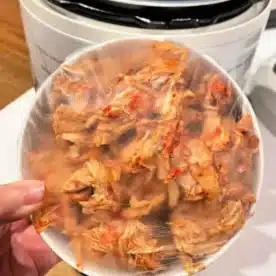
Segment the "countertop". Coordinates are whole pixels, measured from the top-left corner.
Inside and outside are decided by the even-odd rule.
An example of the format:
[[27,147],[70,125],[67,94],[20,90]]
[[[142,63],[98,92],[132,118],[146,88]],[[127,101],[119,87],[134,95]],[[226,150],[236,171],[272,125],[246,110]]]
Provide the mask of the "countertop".
[[23,30],[19,10],[19,6],[17,0],[7,0],[9,1],[2,0],[0,3],[0,85],[1,89],[0,108],[1,109],[16,98],[25,92],[29,88],[32,86],[32,80],[28,60],[28,52],[25,43]]
[[[4,108],[8,104],[21,95],[32,86],[32,82],[31,71],[29,65],[28,51],[25,42],[23,29],[20,14],[18,0],[1,0],[0,3],[0,85],[1,89],[0,104],[0,110]],[[61,263],[53,269],[47,276],[76,276],[80,274],[73,271],[70,267],[63,263]]]

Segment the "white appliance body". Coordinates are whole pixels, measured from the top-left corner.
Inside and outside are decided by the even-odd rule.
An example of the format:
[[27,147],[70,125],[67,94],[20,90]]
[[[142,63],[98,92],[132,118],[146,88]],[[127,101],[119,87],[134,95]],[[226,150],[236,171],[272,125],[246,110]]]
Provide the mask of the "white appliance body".
[[269,16],[272,0],[263,1],[256,4],[240,15],[227,21],[210,26],[193,29],[169,30],[157,30],[143,29],[112,24],[87,18],[49,5],[42,0],[20,0],[21,10],[32,66],[34,79],[38,87],[46,77],[57,68],[60,63],[72,52],[89,44],[97,44],[109,40],[121,38],[129,38],[143,36],[155,37],[184,42],[187,46],[192,47],[213,57],[218,63],[224,67],[241,86],[245,85],[246,76],[251,64],[261,35],[264,29]]

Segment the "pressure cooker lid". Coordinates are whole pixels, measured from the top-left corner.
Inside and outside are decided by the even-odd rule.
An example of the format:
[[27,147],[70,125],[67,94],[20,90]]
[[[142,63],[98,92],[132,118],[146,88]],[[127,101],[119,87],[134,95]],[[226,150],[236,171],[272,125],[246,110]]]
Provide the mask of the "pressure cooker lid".
[[[92,0],[44,0],[56,7],[94,19],[101,21],[127,26],[151,29],[175,29],[194,28],[206,26],[219,23],[235,17],[246,11],[257,2],[265,0],[177,0]],[[167,4],[178,3],[178,5],[169,5]]]

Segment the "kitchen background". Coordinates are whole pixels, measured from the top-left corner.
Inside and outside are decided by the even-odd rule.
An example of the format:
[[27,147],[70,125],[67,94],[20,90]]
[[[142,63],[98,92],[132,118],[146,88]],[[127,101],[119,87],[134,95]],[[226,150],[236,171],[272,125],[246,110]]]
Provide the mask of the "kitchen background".
[[[0,0],[0,25],[1,23],[0,32],[0,85],[1,89],[0,108],[1,109],[13,100],[22,94],[33,85],[30,66],[30,61],[28,55],[28,50],[25,43],[23,29],[19,9],[19,5],[17,0],[2,1]],[[72,269],[62,263],[50,273],[49,276],[59,276],[64,275],[69,276],[77,275]],[[42,35],[34,28],[33,34],[37,36]],[[273,8],[276,13],[276,0],[273,0]],[[25,0],[26,4],[34,0]],[[253,273],[249,275],[263,275]],[[46,38],[46,43],[49,43],[49,39]],[[270,24],[275,25],[272,21]],[[2,132],[6,132],[5,128]],[[257,233],[255,237],[259,237]],[[265,274],[269,276],[273,274]],[[42,76],[43,79],[46,76]]]

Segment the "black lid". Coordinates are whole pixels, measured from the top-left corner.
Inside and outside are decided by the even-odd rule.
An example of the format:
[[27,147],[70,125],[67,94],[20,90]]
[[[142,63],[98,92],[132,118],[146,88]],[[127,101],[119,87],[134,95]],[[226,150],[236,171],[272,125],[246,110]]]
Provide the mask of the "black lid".
[[185,7],[200,6],[214,4],[230,1],[232,0],[106,0],[110,2],[115,2],[122,5],[122,4],[138,6],[147,6],[156,7],[160,6],[165,7]]
[[255,3],[264,0],[228,0],[228,1],[215,4],[189,7],[182,7],[144,6],[140,5],[126,4],[126,1],[121,2],[117,0],[45,0],[48,2],[69,11],[94,19],[105,22],[127,26],[151,29],[171,29],[194,28],[206,26],[218,23],[233,18],[247,10]]

